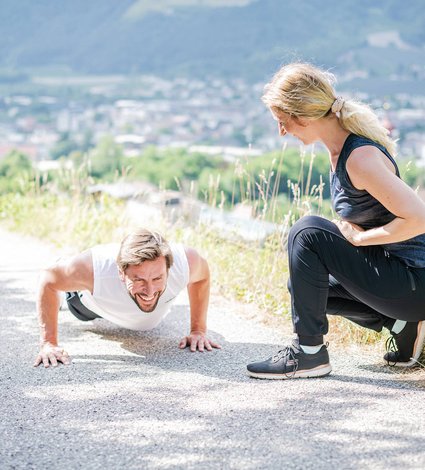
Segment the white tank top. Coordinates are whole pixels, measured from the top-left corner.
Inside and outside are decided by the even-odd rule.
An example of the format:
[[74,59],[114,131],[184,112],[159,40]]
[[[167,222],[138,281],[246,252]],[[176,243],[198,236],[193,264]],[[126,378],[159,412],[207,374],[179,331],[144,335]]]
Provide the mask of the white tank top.
[[94,283],[93,294],[87,291],[81,293],[81,301],[89,309],[100,316],[122,327],[134,330],[149,330],[156,327],[165,317],[178,294],[185,289],[189,281],[189,267],[186,254],[183,245],[170,243],[174,262],[169,271],[166,289],[161,296],[155,309],[151,313],[146,313],[141,310],[130,296],[124,282],[120,280],[116,259],[120,244],[97,245],[91,249],[93,263]]

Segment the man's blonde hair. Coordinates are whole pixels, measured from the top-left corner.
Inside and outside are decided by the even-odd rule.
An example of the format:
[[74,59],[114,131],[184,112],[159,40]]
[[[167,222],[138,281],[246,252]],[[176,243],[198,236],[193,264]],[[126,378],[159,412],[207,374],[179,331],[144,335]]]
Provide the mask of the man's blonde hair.
[[[306,63],[292,63],[283,66],[266,86],[262,98],[263,102],[270,108],[276,108],[296,118],[318,119],[329,115],[332,111],[333,102],[338,98],[333,86],[336,80],[333,74]],[[389,131],[380,123],[378,118],[371,108],[365,104],[352,100],[343,100],[343,104],[338,114],[338,118],[341,125],[347,131],[370,139],[384,146],[393,156],[396,151],[395,141],[389,137]]]
[[173,257],[171,249],[168,243],[162,235],[157,232],[151,231],[147,229],[141,228],[126,236],[121,243],[120,249],[116,261],[119,269],[124,273],[129,266],[139,265],[145,261],[151,261],[163,256],[165,257],[167,269],[171,267],[173,263]]

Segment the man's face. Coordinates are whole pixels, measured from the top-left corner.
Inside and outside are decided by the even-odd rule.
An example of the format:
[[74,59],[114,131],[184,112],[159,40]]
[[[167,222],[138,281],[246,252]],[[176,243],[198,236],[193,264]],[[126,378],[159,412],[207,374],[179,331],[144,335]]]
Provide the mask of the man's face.
[[158,302],[160,297],[166,288],[168,273],[165,257],[162,256],[152,261],[145,261],[139,265],[129,266],[124,273],[120,272],[121,281],[125,282],[129,294],[141,310],[148,313],[154,310]]

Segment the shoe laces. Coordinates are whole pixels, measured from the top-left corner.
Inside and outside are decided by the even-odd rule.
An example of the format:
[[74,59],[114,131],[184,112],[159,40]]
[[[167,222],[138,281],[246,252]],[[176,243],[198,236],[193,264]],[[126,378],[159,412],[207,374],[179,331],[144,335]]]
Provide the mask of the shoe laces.
[[[394,366],[397,362],[396,360],[392,361],[388,360],[391,356],[390,352],[391,353],[397,353],[398,351],[397,344],[396,346],[396,341],[393,335],[392,335],[387,338],[385,345],[387,353],[389,353],[387,357],[387,364],[390,366]],[[397,354],[394,354],[395,359],[397,358]]]
[[299,362],[295,355],[300,351],[292,344],[287,346],[283,349],[278,351],[272,358],[272,362],[276,362],[283,359],[285,363],[292,362],[294,366],[293,370],[290,374],[284,373],[285,376],[289,378],[295,375],[297,371]]

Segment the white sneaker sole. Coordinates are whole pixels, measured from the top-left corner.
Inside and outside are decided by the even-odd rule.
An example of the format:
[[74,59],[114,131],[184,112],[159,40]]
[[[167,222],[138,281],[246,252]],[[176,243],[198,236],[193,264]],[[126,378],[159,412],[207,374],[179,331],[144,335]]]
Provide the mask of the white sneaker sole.
[[281,380],[297,378],[309,378],[320,377],[324,376],[329,375],[332,370],[330,363],[323,365],[319,366],[313,369],[303,370],[297,370],[295,374],[280,374],[262,373],[258,373],[247,371],[248,375],[255,378],[264,379]]
[[409,362],[398,362],[394,363],[394,367],[403,367],[407,368],[415,365],[419,365],[417,361],[421,354],[424,346],[425,338],[425,321],[421,321],[418,325],[418,332],[414,347],[413,356]]

